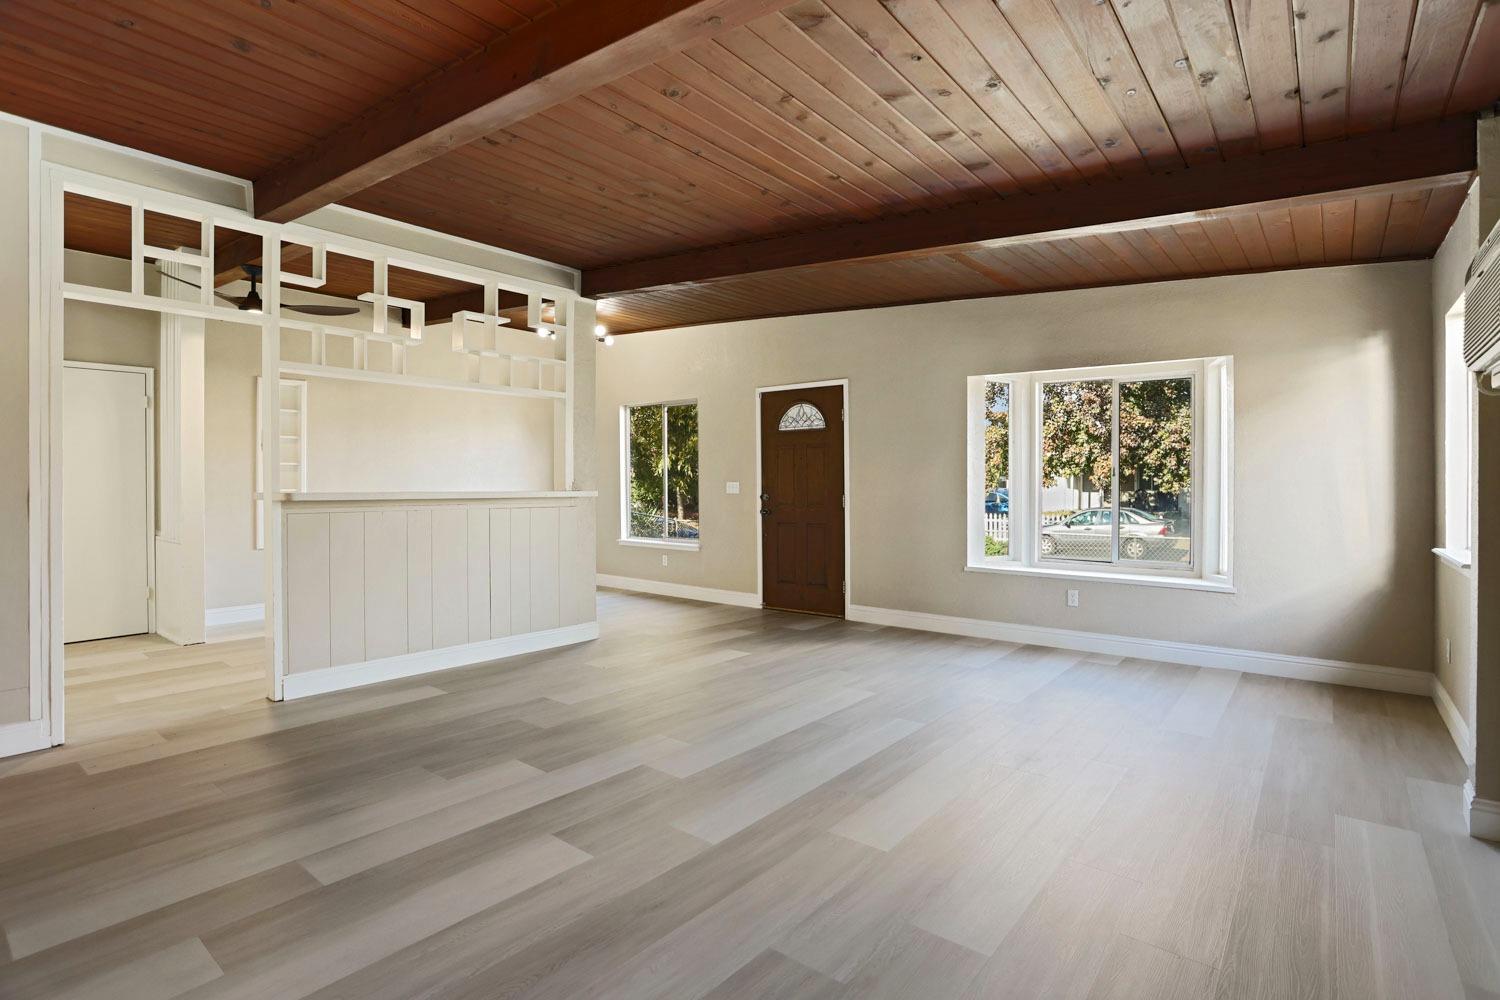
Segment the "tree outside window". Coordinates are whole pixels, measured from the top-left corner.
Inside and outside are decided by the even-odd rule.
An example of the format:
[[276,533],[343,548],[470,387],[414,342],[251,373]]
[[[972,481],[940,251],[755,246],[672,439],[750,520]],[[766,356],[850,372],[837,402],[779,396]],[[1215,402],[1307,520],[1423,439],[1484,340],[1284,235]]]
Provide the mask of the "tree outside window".
[[[971,564],[1012,572],[1071,562],[1141,572],[1224,574],[1228,483],[1222,472],[1228,449],[1229,358],[977,376],[970,379],[972,413],[970,486],[975,492],[968,548]],[[1202,549],[1194,534],[1205,527],[1212,533],[1208,563],[1197,562]],[[1203,420],[1209,428],[1202,443],[1196,437]],[[1201,495],[1209,506],[1201,513],[1194,508]]]
[[695,402],[631,407],[626,410],[629,483],[628,488],[629,506],[627,532],[629,538],[665,540],[696,540],[700,537],[698,465],[698,412]]

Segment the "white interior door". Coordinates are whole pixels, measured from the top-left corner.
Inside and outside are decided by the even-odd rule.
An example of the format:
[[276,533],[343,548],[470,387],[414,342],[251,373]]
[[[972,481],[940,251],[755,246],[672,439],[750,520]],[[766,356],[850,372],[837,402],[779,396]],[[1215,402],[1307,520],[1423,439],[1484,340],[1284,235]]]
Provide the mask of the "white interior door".
[[150,372],[69,365],[64,370],[62,460],[63,466],[64,642],[72,642],[149,632],[150,551],[152,530],[151,483]]

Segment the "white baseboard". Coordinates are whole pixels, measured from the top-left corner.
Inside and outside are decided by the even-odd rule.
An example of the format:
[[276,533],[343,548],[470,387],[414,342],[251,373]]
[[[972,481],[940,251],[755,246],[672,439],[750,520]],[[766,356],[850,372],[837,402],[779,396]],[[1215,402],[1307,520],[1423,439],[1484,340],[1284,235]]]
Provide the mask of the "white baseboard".
[[743,607],[760,608],[762,603],[758,595],[753,593],[709,588],[644,579],[599,574],[596,579],[598,586],[663,596],[672,597]]
[[599,638],[599,627],[596,621],[478,642],[287,675],[283,682],[283,698],[288,700],[353,688],[570,645]]
[[264,621],[264,604],[248,604],[250,605],[235,606],[207,609],[205,613],[205,628],[229,625]]
[[52,745],[46,720],[34,720],[0,725],[0,758],[47,749]]
[[1465,763],[1472,767],[1475,762],[1475,750],[1473,738],[1468,726],[1452,699],[1438,677],[1434,675],[1432,679],[1432,697],[1437,709]]
[[1471,836],[1484,840],[1500,842],[1500,801],[1475,798],[1470,805],[1469,822]]
[[1257,651],[1000,622],[850,604],[846,617],[851,621],[1104,654],[1214,668],[1427,696],[1432,696],[1432,674],[1389,667]]

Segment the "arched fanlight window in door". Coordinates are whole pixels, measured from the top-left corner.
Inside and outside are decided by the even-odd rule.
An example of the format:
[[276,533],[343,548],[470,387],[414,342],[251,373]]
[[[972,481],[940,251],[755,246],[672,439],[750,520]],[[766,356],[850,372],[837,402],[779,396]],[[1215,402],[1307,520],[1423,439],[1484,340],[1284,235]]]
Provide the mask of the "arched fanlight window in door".
[[824,416],[818,408],[808,402],[799,402],[787,409],[780,419],[778,425],[778,431],[792,431],[825,429],[827,425]]

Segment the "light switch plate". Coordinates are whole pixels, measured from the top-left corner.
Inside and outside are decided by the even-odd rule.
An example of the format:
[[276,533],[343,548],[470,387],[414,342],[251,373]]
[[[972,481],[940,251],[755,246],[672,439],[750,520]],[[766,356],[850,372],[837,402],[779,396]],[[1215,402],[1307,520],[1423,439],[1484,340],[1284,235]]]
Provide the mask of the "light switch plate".
[[1067,607],[1079,607],[1079,591],[1075,589],[1069,589],[1067,592]]
[[740,483],[736,481],[726,482],[725,489],[726,494],[731,495],[736,495],[740,493]]

